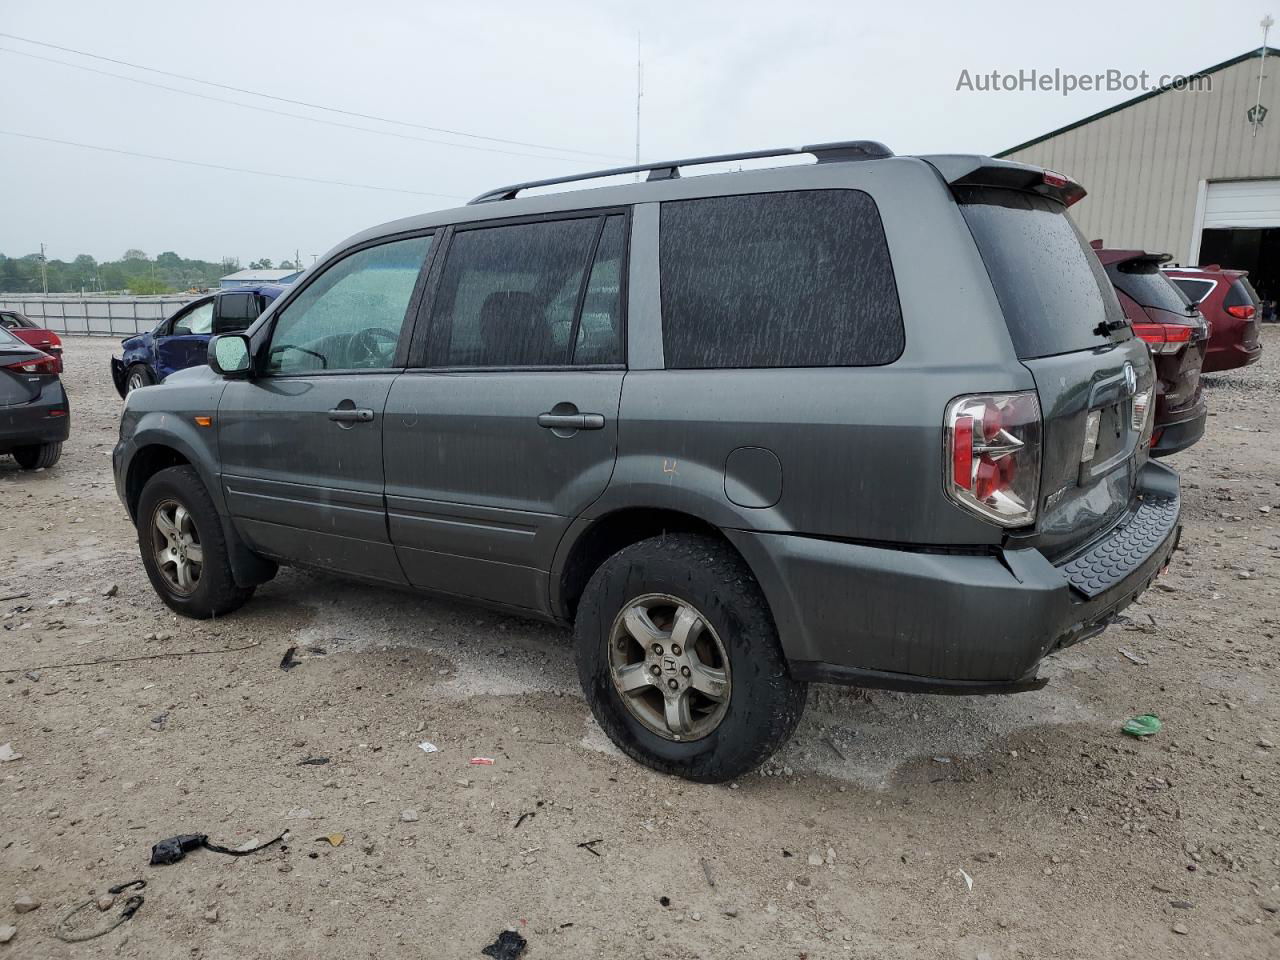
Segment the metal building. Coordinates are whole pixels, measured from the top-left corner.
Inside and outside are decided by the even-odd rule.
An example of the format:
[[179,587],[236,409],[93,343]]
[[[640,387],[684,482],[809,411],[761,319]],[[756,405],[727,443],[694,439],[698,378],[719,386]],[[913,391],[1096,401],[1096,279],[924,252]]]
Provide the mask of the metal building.
[[1280,50],[1264,46],[1196,73],[1202,80],[1180,89],[1170,84],[996,154],[1002,158],[1035,164],[1069,175],[1084,185],[1089,194],[1071,210],[1086,239],[1103,239],[1108,247],[1139,248],[1172,254],[1174,261],[1186,265],[1218,264],[1247,270],[1263,301],[1280,299],[1280,78]]
[[294,269],[244,269],[220,278],[219,286],[223,289],[266,283],[286,284],[290,283],[298,277],[302,271]]

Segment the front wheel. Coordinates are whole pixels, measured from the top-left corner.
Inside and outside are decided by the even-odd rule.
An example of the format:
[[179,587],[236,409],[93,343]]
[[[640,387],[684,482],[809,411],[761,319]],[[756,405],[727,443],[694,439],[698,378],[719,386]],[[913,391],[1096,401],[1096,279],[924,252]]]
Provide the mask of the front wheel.
[[808,686],[789,677],[768,604],[746,564],[727,544],[709,537],[683,534],[655,538],[627,547],[606,561],[592,576],[579,605],[575,627],[577,663],[586,698],[600,727],[630,757],[656,770],[703,782],[724,782],[756,768],[790,737],[803,712]]
[[226,542],[218,513],[196,470],[188,465],[160,470],[146,482],[140,498],[137,513],[138,542],[144,566],[155,591],[170,608],[185,616],[202,619],[223,615],[240,607],[253,595],[253,588],[238,587],[231,572]]
[[128,368],[125,387],[126,395],[141,387],[153,385],[157,382],[154,375],[146,364],[140,363],[135,363]]

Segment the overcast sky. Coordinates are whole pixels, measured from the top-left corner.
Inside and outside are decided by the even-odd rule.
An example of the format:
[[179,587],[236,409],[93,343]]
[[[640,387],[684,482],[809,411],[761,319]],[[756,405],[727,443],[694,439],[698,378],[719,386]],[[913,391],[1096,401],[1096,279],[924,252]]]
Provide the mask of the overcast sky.
[[[320,254],[358,229],[410,213],[452,206],[494,185],[629,162],[635,148],[636,38],[640,33],[644,63],[641,156],[652,159],[854,138],[881,139],[897,153],[998,151],[1129,98],[1125,93],[975,93],[955,90],[960,74],[1021,69],[1190,73],[1259,46],[1266,2],[1178,0],[1152,4],[755,2],[711,3],[508,2],[438,3],[415,0],[179,3],[132,0],[38,4],[0,0],[0,32],[280,97],[422,125],[393,125],[250,96],[0,36],[0,47],[261,108],[381,131],[368,133],[195,97],[1,51],[0,130],[212,164],[419,192],[387,192],[221,171],[0,135],[0,252],[17,257],[48,243],[49,256],[69,260],[81,252],[112,260],[131,247],[211,260]],[[545,149],[429,131],[423,126],[552,147]]]

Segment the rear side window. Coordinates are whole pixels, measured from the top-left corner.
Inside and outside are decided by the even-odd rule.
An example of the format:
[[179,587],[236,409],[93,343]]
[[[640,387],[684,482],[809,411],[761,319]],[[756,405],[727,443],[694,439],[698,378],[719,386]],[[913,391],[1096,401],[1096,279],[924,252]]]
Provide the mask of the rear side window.
[[1215,286],[1215,281],[1208,280],[1174,277],[1169,278],[1192,303],[1200,303],[1208,296]]
[[451,240],[433,308],[427,359],[428,366],[477,367],[557,366],[621,362],[621,278],[624,220],[619,214],[459,230]]
[[[1029,359],[1089,349],[1131,337],[1118,301],[1100,261],[1081,236],[1061,204],[1048,198],[1006,189],[967,188],[958,192],[962,212],[986,266],[1019,359]],[[1114,326],[1109,334],[1103,324]]]
[[899,357],[904,347],[903,322],[887,245],[877,208],[869,195],[852,189],[771,193],[666,202],[661,207],[660,242],[662,311],[665,361],[668,369],[865,366],[890,363]]
[[1186,313],[1191,301],[1159,268],[1157,263],[1148,259],[1138,259],[1115,263],[1107,266],[1106,271],[1113,284],[1141,306],[1155,308],[1177,313]]

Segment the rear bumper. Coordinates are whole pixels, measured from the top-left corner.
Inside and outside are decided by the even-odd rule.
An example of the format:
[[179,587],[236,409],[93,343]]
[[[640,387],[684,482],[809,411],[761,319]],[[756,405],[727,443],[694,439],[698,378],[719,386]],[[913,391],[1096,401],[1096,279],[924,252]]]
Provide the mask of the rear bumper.
[[[66,394],[60,383],[45,385],[39,398],[30,403],[0,407],[0,453],[7,452],[17,447],[34,446],[67,440],[69,436],[70,418],[69,406]],[[61,411],[61,415],[55,415],[55,411]]]
[[1207,418],[1207,404],[1202,400],[1190,409],[1158,418],[1153,430],[1151,456],[1162,457],[1180,452],[1195,444],[1204,434]]
[[1262,348],[1261,341],[1246,345],[1238,341],[1222,346],[1214,345],[1211,340],[1201,372],[1219,372],[1249,365],[1260,359]]
[[1144,592],[1168,562],[1178,542],[1180,507],[1177,474],[1162,465],[1148,462],[1140,476],[1138,495],[1123,518],[1080,552],[1053,563],[1036,549],[1002,550],[985,554],[928,553],[796,536],[727,530],[757,575],[773,610],[793,677],[800,679],[948,693],[1014,692],[1041,686],[1036,668],[1047,654],[1101,632],[1116,614]]

